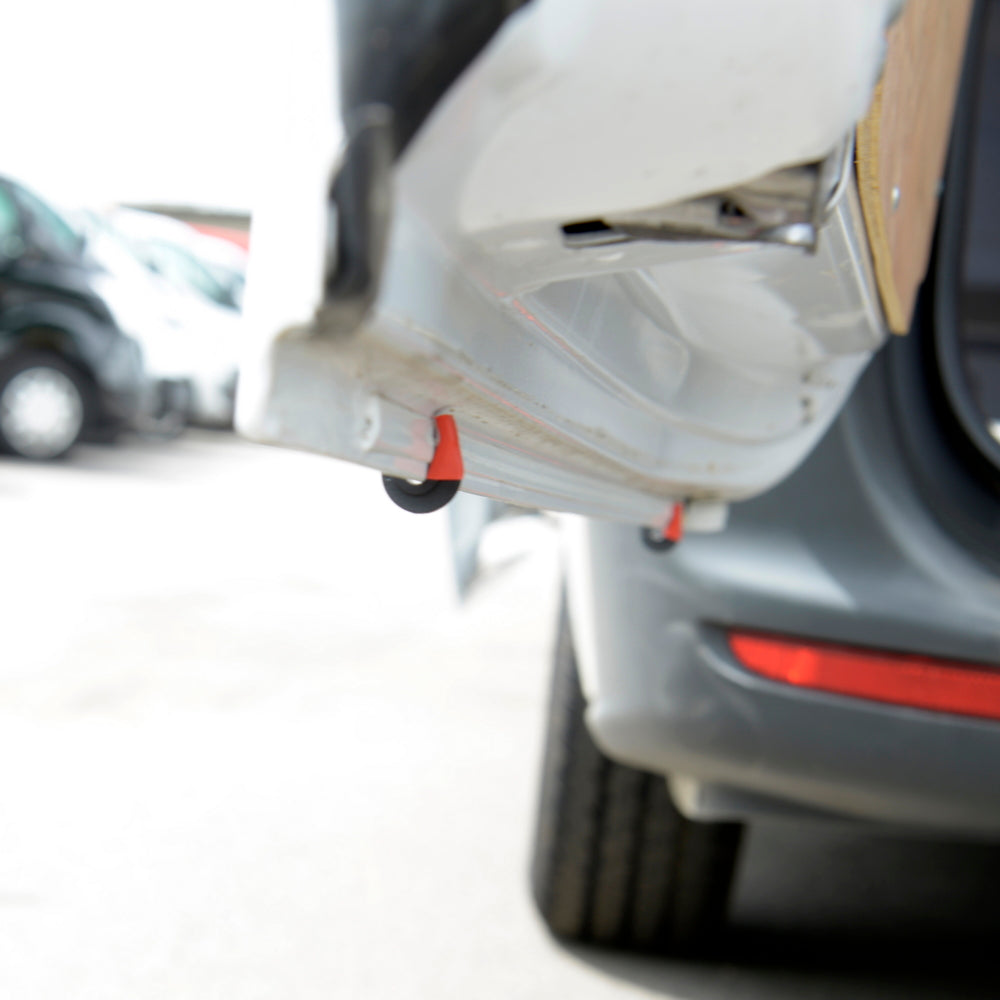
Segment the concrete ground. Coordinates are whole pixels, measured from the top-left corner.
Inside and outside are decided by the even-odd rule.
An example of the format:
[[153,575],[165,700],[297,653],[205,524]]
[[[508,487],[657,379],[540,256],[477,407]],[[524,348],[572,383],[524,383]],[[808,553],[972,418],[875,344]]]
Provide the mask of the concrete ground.
[[0,649],[0,996],[14,1000],[409,998],[742,998],[993,997],[1000,861],[995,850],[868,838],[844,831],[777,828],[754,832],[745,854],[727,960],[721,965],[694,965],[559,946],[544,933],[528,901],[526,870],[557,579],[556,539],[540,521],[507,528],[531,536],[531,554],[493,574],[463,607],[452,594],[443,514],[414,518],[389,505],[374,474],[315,457],[253,447],[225,435],[191,434],[177,442],[83,449],[72,462],[54,466],[0,462],[0,505],[4,520]]

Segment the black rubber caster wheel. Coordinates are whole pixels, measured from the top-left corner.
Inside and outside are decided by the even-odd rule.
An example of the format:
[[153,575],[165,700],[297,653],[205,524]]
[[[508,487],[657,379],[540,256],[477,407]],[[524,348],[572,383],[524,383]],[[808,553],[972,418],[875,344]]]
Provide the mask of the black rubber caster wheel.
[[455,497],[460,485],[460,480],[427,480],[421,483],[413,483],[405,479],[383,475],[383,484],[387,494],[397,506],[412,513],[427,513],[439,510],[448,504]]
[[640,528],[640,535],[645,545],[649,548],[655,551],[662,552],[672,549],[677,543],[665,537],[654,529],[648,527]]

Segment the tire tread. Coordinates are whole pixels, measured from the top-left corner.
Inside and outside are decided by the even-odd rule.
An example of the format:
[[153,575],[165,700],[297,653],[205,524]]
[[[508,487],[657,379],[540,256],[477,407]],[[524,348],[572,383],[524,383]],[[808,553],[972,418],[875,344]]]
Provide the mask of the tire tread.
[[742,830],[738,824],[707,824],[687,820],[674,807],[664,777],[610,761],[596,746],[585,725],[586,704],[579,680],[565,605],[561,612],[550,695],[532,870],[532,891],[539,910],[551,932],[562,939],[649,950],[696,951],[724,918]]

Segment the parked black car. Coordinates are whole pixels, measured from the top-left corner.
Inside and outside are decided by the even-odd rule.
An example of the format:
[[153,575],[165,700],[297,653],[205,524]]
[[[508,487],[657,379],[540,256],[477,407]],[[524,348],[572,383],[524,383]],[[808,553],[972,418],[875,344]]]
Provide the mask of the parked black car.
[[82,240],[52,207],[19,183],[0,177],[0,449],[32,459],[53,459],[67,453],[82,436],[104,436],[140,417],[150,398],[139,345],[123,331],[99,290],[101,272],[87,257]]

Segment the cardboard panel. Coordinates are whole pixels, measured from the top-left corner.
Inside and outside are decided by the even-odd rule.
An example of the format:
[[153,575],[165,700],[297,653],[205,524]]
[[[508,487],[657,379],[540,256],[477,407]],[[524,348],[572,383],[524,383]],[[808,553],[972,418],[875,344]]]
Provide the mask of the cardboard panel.
[[889,31],[886,64],[871,107],[857,131],[857,169],[860,194],[883,307],[890,329],[898,334],[908,331],[918,290],[928,263],[955,99],[962,66],[972,6],[971,0],[910,0]]

